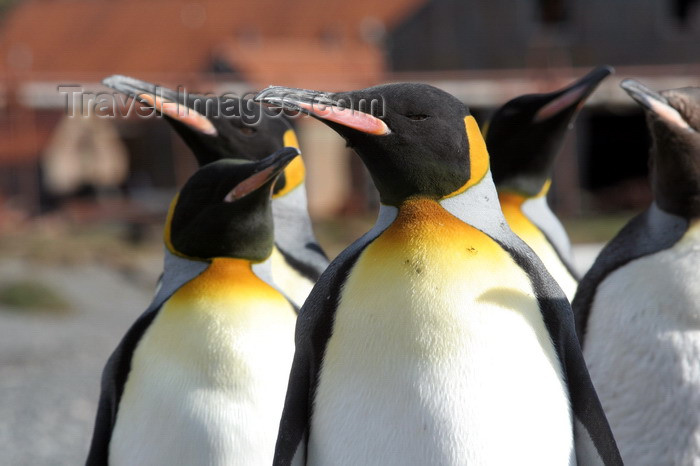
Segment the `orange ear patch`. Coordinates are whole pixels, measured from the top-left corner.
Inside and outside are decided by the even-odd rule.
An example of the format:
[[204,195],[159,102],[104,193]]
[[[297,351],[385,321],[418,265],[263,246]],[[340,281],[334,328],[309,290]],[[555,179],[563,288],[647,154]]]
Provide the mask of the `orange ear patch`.
[[172,243],[171,233],[172,229],[172,221],[174,214],[179,198],[180,193],[178,192],[172,200],[168,211],[164,229],[163,237],[166,248],[174,255],[188,259],[202,261],[203,259],[198,258],[186,255],[177,250]]
[[461,187],[444,198],[452,197],[462,193],[482,180],[488,171],[489,167],[489,156],[484,139],[477,123],[473,116],[469,115],[464,119],[469,146],[470,168],[470,179]]
[[176,255],[183,256],[177,251],[176,251],[171,241],[171,225],[173,216],[177,203],[179,199],[179,191],[173,199],[169,207],[165,224],[164,232],[163,236],[165,245],[170,252]]
[[[273,195],[273,198],[278,198],[287,194],[302,183],[305,178],[305,167],[301,156],[296,156],[287,166],[284,171],[285,177],[285,187]],[[285,147],[294,147],[299,149],[299,145],[296,134],[292,129],[288,129],[283,136],[283,143]]]
[[298,141],[296,134],[293,129],[289,129],[284,133],[283,138],[283,145],[286,147],[296,147],[294,148],[300,149]]

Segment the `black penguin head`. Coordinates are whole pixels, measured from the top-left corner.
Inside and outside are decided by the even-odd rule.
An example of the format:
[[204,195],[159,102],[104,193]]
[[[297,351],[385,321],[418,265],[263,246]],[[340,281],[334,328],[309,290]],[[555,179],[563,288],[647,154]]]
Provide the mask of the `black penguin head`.
[[[200,167],[212,162],[227,158],[256,161],[284,147],[298,147],[296,136],[288,121],[281,115],[256,104],[250,99],[241,99],[232,94],[220,96],[191,94],[182,89],[174,90],[141,80],[115,74],[103,80],[103,84],[132,97],[160,112],[187,144],[194,154]],[[304,181],[304,166],[299,156],[280,176],[275,187],[275,196],[284,195]]]
[[397,206],[410,197],[442,198],[458,191],[469,183],[479,181],[488,172],[488,157],[478,126],[465,105],[450,94],[425,84],[400,83],[383,85],[350,92],[327,93],[280,87],[271,87],[261,92],[255,100],[292,110],[299,110],[319,119],[339,133],[358,154],[368,168],[384,204]]
[[665,211],[688,218],[700,217],[700,88],[692,87],[668,90],[657,93],[630,78],[622,81],[621,86],[633,99],[643,107],[647,116],[647,123],[652,136],[652,146],[650,152],[650,170],[652,187],[657,205]]
[[300,154],[296,148],[284,148],[259,161],[248,162],[232,159],[223,159],[207,164],[192,175],[173,202],[169,212],[165,233],[166,246],[175,254],[198,259],[211,259],[217,257],[229,257],[260,261],[268,257],[272,250],[273,242],[273,224],[270,201],[272,187],[277,177],[289,162]]
[[567,132],[585,101],[602,81],[614,71],[611,67],[602,66],[595,69],[582,78],[562,89],[551,93],[524,95],[511,100],[495,111],[485,130],[486,143],[491,157],[491,168],[496,188],[515,191],[527,197],[531,197],[539,194],[550,177],[556,156],[560,150]]

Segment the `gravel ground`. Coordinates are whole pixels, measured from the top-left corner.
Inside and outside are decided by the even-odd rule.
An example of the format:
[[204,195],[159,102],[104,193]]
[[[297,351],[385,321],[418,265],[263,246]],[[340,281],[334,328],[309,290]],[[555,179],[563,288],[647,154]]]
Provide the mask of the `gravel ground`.
[[[0,466],[80,465],[84,463],[91,435],[99,389],[99,380],[104,363],[130,324],[148,305],[152,293],[145,284],[139,286],[119,272],[98,266],[66,267],[53,267],[30,265],[14,261],[3,261],[0,265],[0,278],[30,278],[46,283],[62,293],[73,306],[74,312],[67,315],[56,315],[19,312],[0,308]],[[151,287],[158,276],[154,271]],[[158,271],[159,265],[151,268]]]
[[[15,312],[0,308],[0,466],[72,466],[84,463],[91,436],[99,390],[99,379],[105,361],[131,323],[147,306],[161,266],[160,257],[146,260],[144,272],[135,278],[111,269],[94,265],[64,267],[31,265],[13,260],[0,262],[0,279],[30,277],[52,286],[68,299],[76,311],[65,316]],[[594,244],[575,247],[574,253],[578,269],[585,270],[592,262],[601,246]]]

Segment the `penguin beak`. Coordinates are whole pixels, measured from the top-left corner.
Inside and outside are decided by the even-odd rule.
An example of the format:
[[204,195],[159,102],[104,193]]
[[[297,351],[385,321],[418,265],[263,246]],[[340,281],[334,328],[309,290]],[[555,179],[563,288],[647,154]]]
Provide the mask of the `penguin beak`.
[[216,136],[218,131],[207,117],[196,111],[185,103],[185,94],[141,80],[121,75],[114,75],[104,79],[102,83],[107,86],[136,99],[141,103],[154,108],[162,114],[178,121],[201,133],[212,136]]
[[255,191],[267,183],[275,179],[293,159],[300,155],[299,149],[295,147],[284,147],[266,158],[254,163],[256,165],[254,173],[247,178],[237,184],[224,198],[224,202],[231,203]]
[[613,68],[609,66],[599,66],[577,81],[563,89],[554,93],[547,95],[546,103],[535,113],[534,122],[539,122],[557,117],[566,113],[572,113],[572,116],[576,114],[584,104],[586,100],[603,80],[614,72]]
[[339,124],[364,133],[379,136],[390,134],[390,130],[384,121],[368,113],[363,112],[354,108],[351,101],[344,99],[336,99],[335,94],[323,92],[277,86],[270,86],[262,91],[255,97],[256,101],[287,110],[298,111],[319,119]]
[[675,108],[671,105],[666,97],[652,90],[635,80],[631,79],[625,79],[619,85],[638,103],[646,110],[653,113],[666,122],[687,130],[695,132],[695,130]]

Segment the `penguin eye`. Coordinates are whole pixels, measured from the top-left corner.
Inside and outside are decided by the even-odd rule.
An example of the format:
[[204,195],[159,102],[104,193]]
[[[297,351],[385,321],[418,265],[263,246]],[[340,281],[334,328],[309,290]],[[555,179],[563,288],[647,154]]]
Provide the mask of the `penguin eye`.
[[247,135],[251,135],[255,133],[256,133],[257,129],[252,127],[244,126],[242,127],[239,128],[239,129],[243,134]]
[[416,121],[420,121],[425,120],[429,118],[429,116],[424,114],[410,114],[406,115],[406,117],[412,120]]

